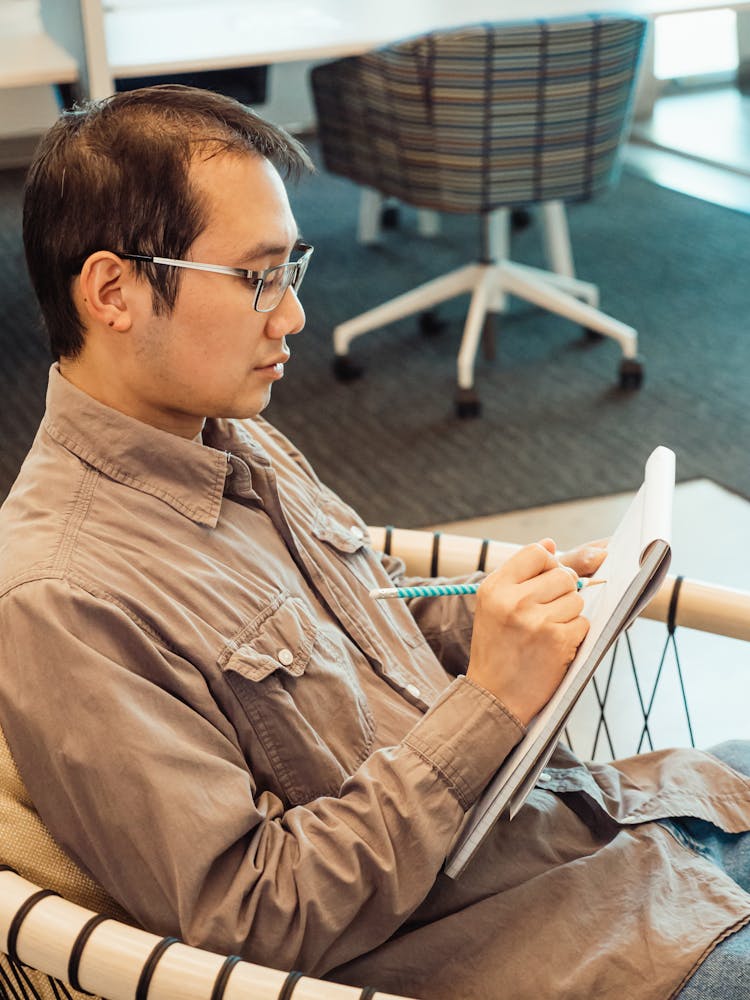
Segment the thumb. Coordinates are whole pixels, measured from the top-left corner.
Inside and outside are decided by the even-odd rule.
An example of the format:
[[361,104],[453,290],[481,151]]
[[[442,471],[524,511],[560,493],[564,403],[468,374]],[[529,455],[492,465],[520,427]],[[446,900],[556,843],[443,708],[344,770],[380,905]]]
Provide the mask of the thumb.
[[540,539],[539,545],[548,551],[550,555],[555,556],[562,568],[568,569],[577,580],[578,578],[578,573],[576,569],[563,563],[559,562],[556,550],[556,544],[553,539],[549,538]]

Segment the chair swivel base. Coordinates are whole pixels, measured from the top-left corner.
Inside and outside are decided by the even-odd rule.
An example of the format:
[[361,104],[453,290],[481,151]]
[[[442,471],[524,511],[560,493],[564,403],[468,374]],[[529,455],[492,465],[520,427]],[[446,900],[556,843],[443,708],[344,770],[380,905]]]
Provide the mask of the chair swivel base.
[[[361,370],[346,360],[351,342],[363,334],[412,315],[432,310],[441,303],[467,292],[471,298],[456,362],[459,393],[456,404],[458,415],[475,416],[478,412],[478,401],[475,396],[467,397],[462,390],[473,390],[475,359],[489,315],[504,311],[506,298],[511,295],[579,324],[584,328],[616,341],[623,354],[617,380],[621,388],[638,389],[643,380],[643,363],[637,354],[637,331],[586,302],[596,291],[595,287],[570,276],[544,271],[502,258],[496,261],[468,264],[422,285],[335,327],[333,333],[335,355],[334,370],[338,378],[349,381],[361,375]],[[492,338],[484,338],[485,348]]]

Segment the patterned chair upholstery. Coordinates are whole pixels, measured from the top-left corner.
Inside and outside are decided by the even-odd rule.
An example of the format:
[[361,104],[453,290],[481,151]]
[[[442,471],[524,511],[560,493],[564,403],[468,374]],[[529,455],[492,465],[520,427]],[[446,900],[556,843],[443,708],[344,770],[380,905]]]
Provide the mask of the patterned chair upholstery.
[[[82,1000],[90,994],[110,1000],[284,1000],[405,1000],[369,987],[353,988],[290,973],[194,948],[169,937],[163,938],[135,926],[117,904],[59,848],[35,810],[0,731],[0,996],[5,1000]],[[440,532],[374,527],[369,529],[374,548],[403,559],[408,574],[416,576],[449,577],[497,568],[518,546]],[[679,628],[696,629],[750,642],[750,594],[669,576],[643,615],[666,623],[669,641],[674,642]],[[606,727],[607,695],[597,698]],[[648,694],[644,708],[644,730],[649,733]]]
[[[483,221],[479,263],[467,265],[342,324],[334,329],[335,370],[342,379],[360,374],[347,355],[351,341],[366,332],[466,292],[473,294],[457,362],[457,410],[464,417],[480,411],[474,386],[474,360],[487,313],[503,312],[507,294],[516,295],[617,341],[623,353],[619,376],[622,387],[638,388],[642,377],[635,330],[599,311],[597,287],[575,279],[563,202],[591,199],[616,180],[619,151],[627,129],[646,22],[638,17],[592,15],[543,21],[476,25],[423,35],[362,55],[339,60],[313,68],[311,78],[323,158],[327,170],[421,209],[479,215]],[[507,218],[511,206],[542,205],[557,264],[553,273],[523,266],[508,259]],[[490,217],[499,212],[502,223],[498,230],[490,226]]]

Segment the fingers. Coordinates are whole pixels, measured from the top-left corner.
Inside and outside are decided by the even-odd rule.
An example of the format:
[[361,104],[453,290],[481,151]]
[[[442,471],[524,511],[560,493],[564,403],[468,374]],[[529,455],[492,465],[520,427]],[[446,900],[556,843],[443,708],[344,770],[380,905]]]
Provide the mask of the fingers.
[[569,593],[577,593],[577,574],[570,569],[555,563],[553,567],[521,585],[528,597],[542,604],[547,604]]
[[584,602],[579,592],[574,590],[567,593],[550,602],[543,605],[545,617],[549,620],[559,623],[566,623],[571,622],[581,616],[584,606]]
[[[554,554],[554,542],[550,539],[544,539],[543,542],[535,543],[525,546],[517,552],[502,566],[500,571],[507,578],[516,583],[521,583],[534,578],[545,571],[557,567],[559,562]],[[551,543],[551,548],[547,547],[544,543]]]
[[598,539],[567,552],[556,554],[556,547],[552,538],[543,538],[539,542],[528,545],[519,550],[503,567],[507,575],[513,582],[522,583],[535,577],[559,564],[571,571],[575,578],[590,576],[597,570],[607,556],[608,539]]
[[584,577],[592,575],[599,567],[607,556],[607,539],[600,539],[564,553],[560,553],[559,558],[560,562],[574,570],[578,575]]
[[521,589],[521,596],[536,603],[546,604],[571,591],[575,591],[578,578],[577,572],[571,567],[561,565],[555,553],[555,543],[550,539],[544,539],[538,543],[527,545],[516,553],[495,573],[491,574],[485,583],[491,587],[497,582],[503,581],[519,585]]
[[556,625],[555,627],[558,631],[558,639],[563,658],[567,668],[574,659],[580,646],[589,630],[590,624],[586,618],[579,616],[569,622]]
[[572,650],[570,657],[571,661],[588,632],[590,623],[588,619],[580,615],[563,626],[566,630],[568,639],[571,644]]

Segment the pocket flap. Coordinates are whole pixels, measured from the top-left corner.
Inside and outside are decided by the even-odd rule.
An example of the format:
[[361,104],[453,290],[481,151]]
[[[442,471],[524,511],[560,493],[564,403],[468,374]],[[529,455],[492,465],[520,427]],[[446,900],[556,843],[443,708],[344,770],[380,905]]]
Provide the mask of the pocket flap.
[[319,498],[319,506],[315,514],[312,526],[313,534],[318,538],[334,546],[337,550],[347,553],[358,552],[369,539],[365,523],[358,517],[352,509],[332,495],[321,494]]
[[283,595],[271,605],[225,647],[219,658],[219,664],[224,671],[233,671],[252,681],[261,681],[278,670],[295,677],[301,676],[305,671],[315,642],[316,627],[302,598]]

